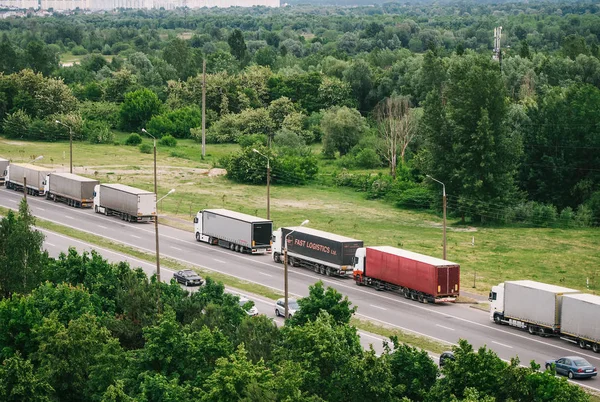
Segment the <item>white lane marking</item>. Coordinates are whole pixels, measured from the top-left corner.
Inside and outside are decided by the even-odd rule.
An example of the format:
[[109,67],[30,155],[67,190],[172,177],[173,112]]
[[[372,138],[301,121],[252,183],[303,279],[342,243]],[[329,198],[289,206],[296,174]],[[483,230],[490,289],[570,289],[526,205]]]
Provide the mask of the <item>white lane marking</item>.
[[[431,309],[409,302],[378,294],[352,286],[342,284],[338,281],[334,281],[323,278],[319,278],[325,283],[332,284],[341,288],[346,288],[351,289],[356,292],[367,294],[371,297],[379,297],[397,303],[403,304],[411,308],[425,310],[431,313],[458,320],[493,331],[518,338],[563,350],[569,353],[573,353],[572,349],[556,345],[513,332],[494,327],[467,319]],[[273,263],[268,263],[256,260],[252,258],[246,257],[224,250],[220,250],[207,244],[202,244],[201,247],[211,248],[213,251],[222,253],[235,258],[241,259],[268,266],[272,269],[276,269],[283,270],[283,267],[279,267]],[[227,275],[234,276],[230,273],[199,265],[195,263],[175,257],[169,256],[171,258]],[[150,252],[154,252],[154,250],[146,249],[136,245],[128,244],[121,240],[102,235],[99,236],[127,245]],[[43,218],[48,221],[88,233],[98,234],[80,228],[67,225],[61,222]],[[161,235],[161,237],[170,238],[179,242],[194,243],[198,242],[194,240],[185,240],[167,235]],[[253,283],[270,288],[282,293],[281,289],[263,284],[252,280],[241,278],[247,281]],[[311,275],[294,270],[290,272],[296,275],[303,276],[314,279],[317,275]],[[591,359],[600,360],[600,358],[592,354],[584,353],[579,353]],[[65,207],[64,208],[71,213],[86,213],[84,212]],[[95,218],[112,221],[111,219],[100,216],[95,216]],[[140,228],[139,230],[153,234],[153,231]],[[366,318],[377,320],[375,318],[364,316]],[[433,339],[437,338],[422,334]],[[56,205],[56,207],[63,208],[61,205]],[[187,231],[183,233],[190,235]]]
[[109,229],[106,227],[101,225],[97,225],[98,227],[104,229]]
[[272,275],[262,272],[259,271],[257,272],[265,276],[272,277]]
[[446,329],[451,331],[455,331],[455,329],[448,327],[438,324],[435,325],[438,326],[438,327]]
[[45,211],[46,210],[40,207],[36,207],[37,210]]
[[213,258],[214,261],[217,262],[221,263],[226,264],[227,262],[217,259],[215,259]]
[[11,199],[7,199],[7,200],[12,202],[17,203],[20,201],[15,199],[9,198]]
[[130,235],[130,236],[138,239],[141,239],[141,237],[131,234]]
[[56,247],[57,246],[51,243],[46,241],[45,244],[48,246],[52,247]]
[[494,341],[491,342],[491,343],[504,347],[512,349],[514,347],[504,344]]
[[383,342],[383,341],[387,339],[385,339],[380,336],[373,335],[362,331],[358,331],[358,332],[360,335],[361,336],[369,337],[375,339],[376,339]]
[[64,217],[68,219],[74,220],[76,219],[68,215],[63,215]]
[[450,345],[458,345],[455,343],[451,342],[438,338],[410,329],[385,321],[375,318],[363,315],[364,314],[355,313],[357,314],[354,315],[363,317],[372,321],[376,321],[384,324],[390,326],[400,329],[406,332],[408,332],[425,337],[436,340],[443,343]]
[[182,251],[182,249],[172,246],[170,246],[170,248],[180,251]]
[[371,304],[370,305],[370,306],[381,310],[387,311],[387,309],[382,307]]

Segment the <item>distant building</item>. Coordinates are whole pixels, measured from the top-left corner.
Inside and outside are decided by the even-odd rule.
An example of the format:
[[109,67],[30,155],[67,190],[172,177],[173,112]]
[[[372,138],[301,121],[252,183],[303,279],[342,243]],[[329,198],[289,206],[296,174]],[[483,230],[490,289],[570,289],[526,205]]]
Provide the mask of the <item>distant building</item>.
[[182,7],[194,8],[213,7],[225,8],[232,7],[250,7],[255,6],[280,7],[280,0],[0,0],[0,6],[9,7],[19,9],[40,8],[44,10],[52,9],[56,11],[60,11],[80,9],[97,10],[109,10],[121,8],[130,9],[158,9],[163,8],[167,10]]

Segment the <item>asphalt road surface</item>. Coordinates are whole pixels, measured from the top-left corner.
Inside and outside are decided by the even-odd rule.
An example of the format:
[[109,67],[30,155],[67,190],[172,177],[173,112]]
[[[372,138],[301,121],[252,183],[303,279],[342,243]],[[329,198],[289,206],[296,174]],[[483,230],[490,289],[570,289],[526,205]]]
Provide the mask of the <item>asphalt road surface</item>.
[[[485,345],[507,360],[517,355],[526,366],[532,359],[543,366],[545,361],[568,355],[580,355],[595,365],[600,365],[600,355],[588,350],[579,349],[576,345],[557,338],[542,338],[511,327],[495,325],[489,319],[489,314],[462,304],[424,304],[405,299],[400,295],[357,286],[349,279],[322,276],[303,268],[289,267],[289,288],[292,295],[302,297],[308,295],[308,286],[320,280],[347,296],[354,305],[358,306],[358,316],[421,335],[430,337],[447,344],[449,348],[460,339],[466,339],[476,348]],[[283,292],[283,266],[273,262],[269,255],[257,256],[246,255],[196,241],[193,233],[160,225],[160,255],[266,286]],[[149,252],[154,252],[154,229],[152,224],[125,223],[118,218],[97,214],[93,211],[73,208],[38,197],[29,196],[28,201],[33,214],[38,217],[99,236]],[[2,188],[0,192],[0,206],[17,209],[22,194]],[[600,380],[594,379],[576,381],[581,385],[600,390]],[[75,245],[75,240],[70,239],[61,246]],[[260,311],[267,307],[256,304]]]

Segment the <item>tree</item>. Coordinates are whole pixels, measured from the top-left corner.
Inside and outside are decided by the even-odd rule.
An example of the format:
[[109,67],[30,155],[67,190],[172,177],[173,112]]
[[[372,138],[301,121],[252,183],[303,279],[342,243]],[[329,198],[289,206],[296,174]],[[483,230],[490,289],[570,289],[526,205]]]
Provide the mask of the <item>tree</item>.
[[309,296],[301,299],[298,302],[300,308],[289,321],[290,325],[303,325],[310,321],[314,321],[323,311],[327,312],[334,323],[342,325],[349,324],[351,317],[356,312],[357,307],[350,307],[352,303],[334,288],[328,287],[325,291],[322,280],[309,287]]
[[145,127],[148,121],[155,115],[160,113],[162,106],[161,102],[156,94],[150,90],[146,89],[140,89],[126,94],[125,99],[122,105],[120,111],[121,127],[128,130],[135,131]]
[[562,50],[565,56],[571,58],[569,59],[575,60],[578,55],[581,54],[587,55],[589,52],[584,38],[579,35],[573,34],[569,35],[563,39]]
[[420,350],[405,344],[399,344],[397,337],[392,337],[393,351],[386,355],[392,375],[392,384],[394,388],[394,393],[398,398],[405,397],[413,401],[420,401],[425,400],[428,391],[436,382],[438,374],[438,369],[436,365],[425,350]]
[[277,51],[273,47],[269,46],[265,46],[257,50],[254,55],[254,59],[256,63],[261,66],[267,66],[272,68],[277,60]]
[[408,146],[417,133],[416,120],[408,99],[395,96],[386,98],[377,105],[374,111],[376,119],[378,123],[378,130],[384,145],[384,154],[390,166],[390,173],[395,180],[398,153],[400,153],[400,161],[403,166],[405,162],[405,153]]
[[43,251],[44,235],[39,231],[34,229],[35,219],[30,212],[26,199],[22,199],[17,216],[11,210],[0,222],[0,295],[5,298],[10,298],[14,293],[27,294],[41,282],[43,268],[47,258],[47,253]]
[[269,363],[272,359],[272,353],[279,341],[279,330],[276,324],[270,318],[262,314],[257,317],[248,317],[243,320],[237,331],[237,339],[239,343],[244,345],[244,347],[247,351],[247,356],[253,363],[257,363],[261,360]]
[[54,389],[43,379],[39,377],[32,363],[28,360],[23,359],[18,352],[16,355],[3,361],[0,367],[0,400],[7,402],[51,402]]
[[189,76],[194,75],[194,67],[190,49],[186,41],[179,38],[175,38],[163,49],[163,59],[175,68],[180,79],[184,80]]
[[6,32],[4,32],[0,44],[0,52],[3,56],[0,62],[0,71],[6,74],[14,73],[20,69],[20,58],[15,49],[10,41]]
[[353,94],[361,110],[369,110],[369,103],[368,96],[373,86],[373,81],[371,71],[368,64],[363,59],[357,59],[349,68],[344,71],[343,76],[344,81],[350,85]]
[[510,205],[518,198],[514,179],[521,153],[521,136],[510,135],[505,119],[508,111],[504,84],[499,73],[499,66],[489,58],[472,54],[461,57],[455,56],[451,59],[446,86],[444,92],[430,91],[425,104],[423,120],[427,144],[427,159],[423,169],[432,176],[445,183],[447,191],[456,203],[455,207],[464,215],[469,215],[476,219],[493,218],[493,205]]
[[231,53],[238,61],[242,61],[246,57],[247,49],[243,35],[242,31],[239,29],[235,29],[228,38],[227,43],[229,44]]
[[331,158],[337,150],[342,156],[349,152],[352,147],[356,145],[367,130],[367,125],[365,120],[356,109],[352,109],[345,107],[333,107],[325,111],[321,123],[321,128],[323,132],[324,149],[323,150],[324,154]]

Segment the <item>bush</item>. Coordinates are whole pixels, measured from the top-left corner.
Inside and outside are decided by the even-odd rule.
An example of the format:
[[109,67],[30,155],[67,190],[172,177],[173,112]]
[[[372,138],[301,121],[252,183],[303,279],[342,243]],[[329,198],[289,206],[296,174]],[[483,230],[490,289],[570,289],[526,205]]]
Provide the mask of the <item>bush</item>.
[[381,167],[382,163],[380,158],[376,151],[372,149],[366,148],[359,151],[355,158],[356,166],[367,169],[371,169]]
[[148,154],[152,153],[154,147],[148,144],[141,144],[139,147],[141,153]]
[[404,208],[413,209],[429,209],[433,201],[433,196],[430,190],[426,188],[422,187],[416,187],[407,189],[399,194],[396,199],[396,206]]
[[131,145],[133,146],[138,145],[142,143],[142,138],[139,134],[135,133],[131,133],[127,138],[125,142],[126,145]]
[[83,46],[79,45],[73,47],[71,51],[72,54],[75,55],[84,55],[88,54],[88,52]]
[[239,144],[242,148],[251,147],[257,145],[267,146],[268,144],[268,138],[266,135],[262,134],[255,134],[253,135],[242,136],[237,139]]
[[177,138],[190,138],[190,130],[201,125],[201,110],[194,106],[191,107],[186,107],[158,115],[151,118],[147,125],[147,129],[154,134],[159,137],[166,135],[171,135]]
[[83,135],[90,143],[99,144],[112,143],[114,140],[114,135],[107,124],[103,122],[90,120],[91,121],[85,121],[83,127]]
[[85,101],[80,104],[79,111],[84,120],[93,120],[105,122],[113,129],[118,127],[119,121],[119,105],[111,102],[97,102]]
[[160,139],[159,144],[162,145],[170,147],[174,147],[177,145],[177,141],[174,137],[170,135],[166,135]]

